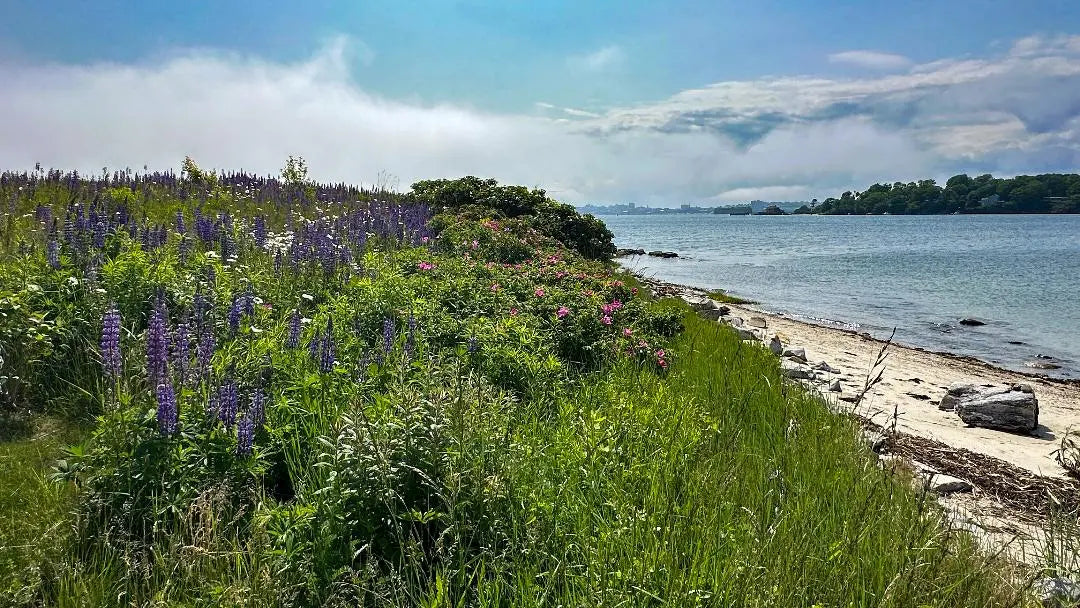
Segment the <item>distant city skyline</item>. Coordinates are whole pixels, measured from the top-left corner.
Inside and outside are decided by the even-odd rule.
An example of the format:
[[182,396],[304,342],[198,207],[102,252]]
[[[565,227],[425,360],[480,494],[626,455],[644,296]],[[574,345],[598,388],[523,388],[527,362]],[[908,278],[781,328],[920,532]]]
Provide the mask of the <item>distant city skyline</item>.
[[810,200],[881,182],[947,178],[955,173],[1010,175],[1077,171],[1080,159],[1080,3],[1052,0],[1025,3],[958,0],[924,3],[822,1],[813,3],[649,2],[354,2],[264,3],[255,11],[250,4],[197,0],[187,3],[5,3],[0,29],[0,132],[0,165],[15,169],[44,166],[98,172],[102,167],[176,169],[187,154],[206,167],[275,173],[289,154],[305,156],[316,179],[368,183],[387,178],[403,190],[418,179],[476,175],[544,189],[571,203],[627,201],[671,207],[687,200],[710,205],[749,200]]

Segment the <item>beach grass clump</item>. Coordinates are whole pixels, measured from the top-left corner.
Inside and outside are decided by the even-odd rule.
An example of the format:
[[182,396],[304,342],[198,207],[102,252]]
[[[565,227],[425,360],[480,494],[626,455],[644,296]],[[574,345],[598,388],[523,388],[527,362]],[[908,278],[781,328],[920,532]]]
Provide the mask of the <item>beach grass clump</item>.
[[[0,299],[8,316],[0,340],[5,413],[27,422],[27,432],[0,445],[12,465],[3,474],[18,492],[1,498],[0,565],[19,582],[0,590],[21,605],[546,605],[974,606],[1007,603],[1016,591],[993,560],[980,557],[970,539],[946,526],[929,498],[881,471],[852,421],[831,413],[821,398],[782,380],[775,360],[715,323],[704,323],[678,302],[653,300],[590,248],[603,234],[560,233],[544,205],[513,207],[533,194],[452,206],[431,204],[431,185],[410,196],[309,183],[302,164],[292,159],[281,180],[202,172],[191,162],[184,175],[82,177],[58,173],[2,174],[0,192],[9,203],[0,225]],[[35,436],[33,425],[52,420],[85,421],[89,428],[61,439]],[[438,186],[468,193],[471,182]]]

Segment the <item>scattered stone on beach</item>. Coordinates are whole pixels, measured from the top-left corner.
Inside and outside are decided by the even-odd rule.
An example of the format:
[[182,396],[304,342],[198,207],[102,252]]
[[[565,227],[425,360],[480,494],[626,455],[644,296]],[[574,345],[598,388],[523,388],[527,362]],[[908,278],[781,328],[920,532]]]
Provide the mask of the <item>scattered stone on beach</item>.
[[839,379],[833,381],[829,386],[828,389],[829,392],[842,392],[842,387]]
[[938,473],[930,476],[928,483],[928,488],[937,495],[947,495],[951,494],[971,491],[973,487],[971,483],[965,480],[945,474]]
[[822,371],[831,374],[839,374],[840,370],[832,367],[825,361],[821,361],[811,366],[816,370]]
[[698,312],[699,316],[707,320],[714,321],[718,321],[725,313],[724,309],[716,308],[706,308]]
[[774,355],[781,356],[783,351],[783,346],[778,336],[774,335],[770,338],[768,346],[770,350]]
[[982,326],[987,324],[980,320],[973,318],[964,318],[959,321],[960,325],[971,326]]
[[793,359],[804,363],[807,361],[805,349],[796,347],[794,348],[789,347],[784,349],[781,354],[785,358]]
[[849,403],[854,403],[858,401],[859,397],[856,393],[841,393],[837,398],[841,401]]
[[761,328],[763,329],[767,327],[767,322],[763,317],[757,316],[752,316],[747,319],[746,323],[752,327]]
[[781,365],[782,373],[786,378],[800,380],[812,380],[814,373],[807,366],[788,360],[782,360]]
[[757,339],[757,334],[751,330],[740,327],[733,327],[738,335],[739,339],[747,341]]
[[725,318],[726,322],[733,327],[741,327],[745,324],[741,317],[733,316]]
[[1063,608],[1077,605],[1080,601],[1080,584],[1068,578],[1062,577],[1048,577],[1039,580],[1034,583],[1032,588],[1041,605],[1045,608]]
[[646,254],[653,257],[668,258],[675,258],[679,255],[675,252],[665,251],[661,251],[651,251]]
[[1038,402],[1031,387],[1022,383],[1003,387],[995,386],[986,387],[969,384],[957,383],[950,386],[946,394],[939,403],[939,408],[946,411],[953,410],[967,425],[1004,431],[1029,433],[1035,430],[1038,425]]

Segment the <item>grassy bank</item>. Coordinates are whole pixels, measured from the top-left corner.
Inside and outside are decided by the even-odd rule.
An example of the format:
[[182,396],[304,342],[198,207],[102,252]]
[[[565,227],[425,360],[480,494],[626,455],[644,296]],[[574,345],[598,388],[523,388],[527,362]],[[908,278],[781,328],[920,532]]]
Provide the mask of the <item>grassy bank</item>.
[[[781,380],[776,359],[672,302],[654,302],[600,258],[611,237],[535,192],[476,181],[423,183],[408,197],[307,183],[293,166],[285,181],[212,177],[196,171],[139,182],[7,177],[3,185],[14,202],[6,215],[0,293],[5,316],[3,385],[10,415],[29,422],[0,446],[7,463],[0,487],[18,489],[0,498],[0,570],[18,579],[4,591],[15,605],[400,605],[1007,606],[1019,597],[1002,566],[979,557],[969,540],[944,528],[930,500],[878,467],[852,422],[832,414],[819,398]],[[92,421],[83,435],[41,432],[45,420]],[[69,454],[60,445],[83,437]]]

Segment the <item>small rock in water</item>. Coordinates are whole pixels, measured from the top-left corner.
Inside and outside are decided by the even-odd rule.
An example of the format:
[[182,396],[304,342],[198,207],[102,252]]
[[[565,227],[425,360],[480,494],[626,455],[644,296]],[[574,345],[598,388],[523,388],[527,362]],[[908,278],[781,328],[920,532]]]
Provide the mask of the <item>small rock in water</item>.
[[986,324],[986,323],[980,320],[973,318],[964,318],[959,321],[960,325],[971,326],[982,326]]
[[842,390],[841,384],[839,380],[834,380],[827,389],[831,392],[841,392]]
[[785,348],[782,352],[782,356],[786,358],[794,359],[806,363],[806,356],[805,349],[801,348]]
[[752,327],[761,328],[766,328],[767,324],[766,320],[762,317],[758,316],[754,316],[747,319],[747,324]]
[[1068,578],[1060,577],[1048,577],[1037,581],[1033,586],[1033,590],[1044,608],[1062,608],[1075,605],[1080,602],[1080,585]]
[[946,495],[961,492],[967,492],[973,489],[971,482],[955,477],[939,473],[931,476],[929,482],[929,489],[939,495]]
[[1055,363],[1040,361],[1034,361],[1030,362],[1026,362],[1025,365],[1028,367],[1035,369],[1052,370],[1061,369],[1061,365]]
[[1006,342],[1011,345],[1025,345],[1026,343],[1022,341],[1014,340],[1009,340],[1011,341]]

